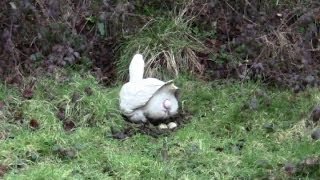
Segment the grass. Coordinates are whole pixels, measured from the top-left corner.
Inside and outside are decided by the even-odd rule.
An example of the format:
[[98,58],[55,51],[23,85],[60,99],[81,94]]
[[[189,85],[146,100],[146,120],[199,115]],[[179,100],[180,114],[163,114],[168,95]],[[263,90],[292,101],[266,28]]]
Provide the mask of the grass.
[[[169,135],[156,138],[147,135],[139,134],[122,141],[109,138],[111,125],[121,129],[125,124],[118,111],[118,93],[120,86],[106,88],[98,84],[93,77],[87,74],[83,75],[76,73],[59,73],[54,77],[45,77],[38,80],[34,96],[31,100],[24,100],[16,88],[0,84],[0,100],[4,101],[6,105],[1,112],[0,131],[6,134],[6,139],[0,139],[0,164],[9,166],[10,170],[5,174],[4,179],[157,179],[230,179],[234,178],[247,179],[260,178],[271,174],[282,179],[287,177],[281,167],[286,163],[295,163],[307,157],[319,155],[319,142],[311,140],[310,135],[312,128],[305,128],[305,123],[313,106],[319,102],[320,94],[317,89],[311,89],[299,94],[294,94],[288,91],[267,88],[258,83],[248,82],[243,83],[227,81],[206,82],[178,77],[176,81],[183,91],[181,99],[182,108],[191,111],[193,116],[192,121]],[[76,129],[69,133],[63,129],[62,122],[55,116],[61,103],[66,110],[67,118],[72,118],[76,125]],[[60,155],[54,150],[57,146],[74,150],[75,155]],[[307,171],[307,174],[298,174],[294,177],[314,178],[319,176],[319,171]],[[37,120],[40,125],[40,129],[32,130],[29,126],[29,122],[32,118]],[[275,124],[274,132],[268,132],[263,125],[271,123]],[[78,92],[81,98],[75,103],[71,101],[73,92]],[[17,111],[23,111],[22,123],[15,121]],[[84,89],[89,86],[94,93],[90,96],[84,94]]]
[[198,52],[204,52],[206,49],[204,45],[196,38],[197,35],[192,30],[191,23],[194,17],[188,17],[191,15],[187,15],[188,9],[188,5],[177,13],[174,13],[165,17],[158,17],[153,19],[140,29],[140,31],[132,36],[126,38],[128,39],[121,44],[119,51],[121,55],[117,64],[120,79],[127,79],[127,68],[132,58],[132,54],[139,53],[143,53],[146,63],[146,70],[145,74],[148,76],[154,76],[168,78],[176,77],[181,73],[188,72],[199,73],[203,72],[203,67],[197,59],[196,54]]

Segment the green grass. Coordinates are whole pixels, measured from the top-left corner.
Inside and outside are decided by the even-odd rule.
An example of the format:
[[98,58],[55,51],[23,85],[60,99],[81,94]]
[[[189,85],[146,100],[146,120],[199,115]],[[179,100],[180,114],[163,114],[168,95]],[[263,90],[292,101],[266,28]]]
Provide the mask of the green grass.
[[[122,141],[109,138],[111,125],[120,128],[125,125],[118,111],[118,93],[120,86],[106,88],[99,85],[91,75],[80,75],[76,73],[65,74],[70,80],[63,82],[58,82],[63,73],[59,73],[56,78],[46,77],[38,80],[36,87],[34,98],[30,100],[23,99],[16,88],[0,84],[0,99],[6,103],[6,107],[1,111],[0,131],[6,132],[8,138],[0,140],[0,164],[10,166],[10,170],[5,174],[4,179],[156,179],[229,179],[233,178],[248,179],[265,177],[271,172],[278,177],[286,177],[282,169],[282,164],[290,162],[296,163],[305,158],[314,155],[319,155],[320,144],[310,139],[311,128],[306,128],[304,124],[313,106],[319,102],[320,94],[316,88],[299,94],[294,94],[288,91],[267,88],[258,83],[247,82],[243,83],[226,81],[210,82],[180,78],[176,80],[182,91],[181,103],[183,109],[191,111],[193,116],[192,121],[168,136],[162,136],[154,138],[147,135],[139,134]],[[62,126],[62,122],[56,117],[57,107],[62,105],[67,109],[67,118],[73,119],[77,126],[76,130],[72,132],[65,132]],[[61,157],[53,150],[57,145],[66,148],[73,148],[76,152],[75,158]],[[29,129],[28,121],[33,118],[40,122],[40,128],[36,130]],[[23,111],[23,123],[15,122],[13,112]],[[268,132],[262,127],[267,123],[273,123],[276,127],[274,132]],[[311,179],[319,176],[319,170],[306,175],[297,174],[297,177],[307,177]],[[71,101],[71,97],[74,92],[78,92],[82,96],[76,104]],[[93,95],[89,96],[84,93],[84,89],[89,86],[93,89]],[[247,105],[255,97],[257,101],[257,106]],[[242,149],[237,148],[239,143],[244,144]]]
[[186,4],[186,7],[178,12],[170,14],[165,17],[158,17],[151,20],[135,34],[129,37],[125,37],[126,39],[119,47],[119,60],[117,64],[118,75],[120,79],[126,79],[128,72],[127,72],[129,64],[134,54],[139,53],[143,54],[146,63],[145,74],[148,76],[154,76],[168,78],[176,77],[181,73],[190,72],[199,73],[203,72],[203,68],[196,56],[196,52],[203,52],[208,49],[195,37],[199,36],[192,31],[191,23],[194,17],[190,17],[187,13],[189,7]]

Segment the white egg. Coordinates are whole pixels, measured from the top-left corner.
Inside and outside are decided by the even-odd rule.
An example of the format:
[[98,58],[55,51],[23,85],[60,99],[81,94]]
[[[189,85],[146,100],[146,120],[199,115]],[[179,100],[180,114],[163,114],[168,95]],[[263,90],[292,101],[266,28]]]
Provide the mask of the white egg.
[[173,122],[169,122],[171,123],[167,123],[169,124],[167,125],[169,129],[173,129],[177,127],[178,126],[177,123]]
[[158,127],[160,130],[168,129],[168,126],[165,124],[159,124]]

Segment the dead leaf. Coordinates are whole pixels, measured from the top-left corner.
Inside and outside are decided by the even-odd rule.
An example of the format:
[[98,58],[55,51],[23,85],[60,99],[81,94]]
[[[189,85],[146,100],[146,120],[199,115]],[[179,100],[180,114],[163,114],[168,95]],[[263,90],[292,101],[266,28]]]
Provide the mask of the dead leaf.
[[5,173],[9,170],[9,167],[5,165],[1,164],[0,165],[0,177],[3,177]]
[[284,166],[284,170],[286,174],[291,175],[295,174],[297,171],[297,169],[295,165],[290,163],[288,163]]
[[3,109],[5,105],[6,104],[2,101],[0,101],[0,110],[4,110]]
[[63,124],[64,130],[69,132],[72,131],[76,128],[76,124],[71,120],[66,120],[68,121],[64,121]]
[[29,123],[30,128],[33,130],[39,129],[40,125],[38,121],[39,120],[33,119],[31,119]]
[[33,90],[31,89],[24,89],[23,93],[22,94],[24,98],[28,99],[32,99],[33,95]]

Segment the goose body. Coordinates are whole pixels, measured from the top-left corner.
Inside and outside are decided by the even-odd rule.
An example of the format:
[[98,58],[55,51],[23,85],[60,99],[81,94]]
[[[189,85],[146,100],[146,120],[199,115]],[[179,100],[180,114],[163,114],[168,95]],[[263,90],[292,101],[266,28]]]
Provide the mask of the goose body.
[[147,122],[148,119],[157,120],[161,120],[166,119],[178,113],[178,101],[176,96],[178,89],[173,83],[172,81],[165,82],[155,78],[147,78],[143,79],[144,67],[144,62],[142,54],[136,54],[133,58],[130,64],[129,69],[129,82],[125,83],[122,87],[119,94],[120,98],[120,110],[130,121],[139,123],[142,122]]

